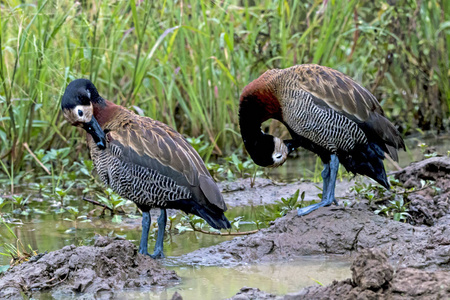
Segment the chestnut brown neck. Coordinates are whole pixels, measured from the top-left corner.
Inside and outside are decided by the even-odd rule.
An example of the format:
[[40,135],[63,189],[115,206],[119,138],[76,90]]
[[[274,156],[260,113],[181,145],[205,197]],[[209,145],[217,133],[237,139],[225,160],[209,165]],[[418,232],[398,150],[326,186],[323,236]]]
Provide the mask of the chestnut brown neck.
[[107,100],[104,100],[104,102],[93,103],[94,111],[94,116],[101,127],[104,128],[107,123],[114,119],[117,114],[120,110],[120,106],[117,105]]
[[[248,115],[252,115],[257,118],[260,124],[270,118],[281,120],[282,118],[282,113],[280,103],[275,94],[273,90],[266,79],[263,74],[263,76],[253,81],[245,87],[241,95],[240,100],[240,110],[248,110]],[[257,116],[254,115],[257,113]]]

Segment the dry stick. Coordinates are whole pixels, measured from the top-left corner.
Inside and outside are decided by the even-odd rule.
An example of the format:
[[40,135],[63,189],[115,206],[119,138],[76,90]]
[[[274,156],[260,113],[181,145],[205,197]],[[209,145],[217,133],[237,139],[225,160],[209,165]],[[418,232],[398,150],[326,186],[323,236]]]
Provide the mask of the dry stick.
[[393,160],[390,156],[391,155],[385,154],[385,158],[391,163],[392,163],[397,170],[398,171],[402,170],[402,169],[397,162]]
[[212,232],[203,230],[196,227],[192,224],[190,224],[192,228],[194,231],[206,234],[214,235],[227,236],[235,236],[248,235],[256,233],[260,230],[259,229],[250,231],[240,232],[229,232],[225,233],[219,232]]
[[51,175],[51,173],[45,166],[36,156],[31,150],[26,142],[24,143],[23,144],[23,145],[29,153],[36,161],[47,173],[49,175]]
[[105,205],[94,200],[83,197],[82,199],[85,201],[92,203],[92,204],[100,206],[111,211],[112,212],[113,210],[109,207]]

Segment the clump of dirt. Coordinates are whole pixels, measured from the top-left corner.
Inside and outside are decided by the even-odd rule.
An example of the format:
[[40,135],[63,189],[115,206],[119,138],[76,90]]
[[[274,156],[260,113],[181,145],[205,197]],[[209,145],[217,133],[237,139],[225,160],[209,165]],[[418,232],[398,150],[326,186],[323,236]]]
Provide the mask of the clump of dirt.
[[394,273],[393,268],[388,262],[387,256],[379,250],[363,250],[354,260],[351,267],[352,273],[352,280],[348,279],[343,281],[334,281],[331,285],[324,287],[319,287],[315,286],[306,288],[297,293],[289,295],[290,299],[396,299],[444,299],[450,297],[450,276],[449,272],[429,272],[412,268],[403,268]]
[[450,180],[450,157],[433,157],[425,160],[413,163],[400,171],[396,172],[395,177],[403,183],[406,188],[415,187],[421,187],[421,180],[430,180],[437,181],[441,179],[445,179]]
[[245,287],[244,287],[240,289],[240,290],[236,295],[229,299],[236,300],[251,300],[255,299],[262,300],[275,300],[282,299],[282,297],[278,296],[268,293],[264,292],[257,288]]
[[394,273],[394,269],[389,263],[386,254],[377,249],[371,250],[362,250],[354,260],[351,267],[352,273],[352,279],[348,279],[341,281],[335,281],[331,284],[325,287],[319,286],[314,286],[305,288],[298,292],[289,294],[284,296],[278,296],[260,291],[259,289],[245,287],[230,299],[237,300],[262,299],[286,300],[303,299],[447,299],[450,295],[450,277],[448,272],[429,272],[412,268],[403,268]]
[[[414,187],[421,190],[410,194],[406,197],[409,203],[409,212],[416,224],[433,225],[436,219],[440,218],[445,215],[450,213],[450,157],[434,157],[418,162],[414,163],[395,174],[395,176],[406,188],[410,188]],[[433,184],[425,188],[421,186],[425,180],[433,181]]]
[[74,296],[78,293],[87,293],[97,297],[105,298],[112,297],[115,290],[126,288],[154,288],[163,287],[177,283],[180,279],[175,272],[164,268],[153,259],[137,253],[137,248],[129,241],[98,236],[93,246],[67,246],[59,250],[51,252],[21,264],[8,271],[0,280],[0,298],[22,298],[21,293],[31,297],[43,292],[50,292],[60,298]]

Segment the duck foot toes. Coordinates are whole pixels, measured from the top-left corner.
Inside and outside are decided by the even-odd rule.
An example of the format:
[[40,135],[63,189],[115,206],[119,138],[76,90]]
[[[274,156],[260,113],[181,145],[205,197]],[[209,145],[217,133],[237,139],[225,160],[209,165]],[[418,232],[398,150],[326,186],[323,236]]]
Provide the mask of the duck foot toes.
[[156,259],[161,259],[165,258],[165,256],[163,252],[161,251],[155,251],[153,254],[149,255],[151,258]]
[[145,255],[152,257],[151,256],[147,251],[146,251],[139,250],[139,253]]

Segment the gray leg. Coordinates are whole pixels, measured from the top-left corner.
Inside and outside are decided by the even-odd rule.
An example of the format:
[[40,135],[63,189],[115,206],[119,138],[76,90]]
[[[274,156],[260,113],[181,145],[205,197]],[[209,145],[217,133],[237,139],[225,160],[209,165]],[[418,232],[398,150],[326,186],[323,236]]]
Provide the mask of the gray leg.
[[143,210],[142,227],[142,231],[140,243],[139,248],[139,253],[146,255],[149,255],[148,250],[148,237],[151,221],[150,213],[149,211],[145,212]]
[[166,228],[167,216],[166,209],[161,209],[161,212],[157,222],[158,222],[158,229],[157,240],[155,245],[154,252],[151,256],[153,258],[164,258],[163,247],[165,228]]
[[308,214],[317,209],[321,207],[331,205],[334,201],[337,205],[334,195],[335,191],[335,185],[338,171],[339,167],[339,161],[336,155],[332,154],[329,165],[325,164],[325,168],[321,175],[328,175],[323,178],[324,182],[324,187],[322,199],[320,203],[313,204],[304,208],[300,208],[297,212],[299,217]]

